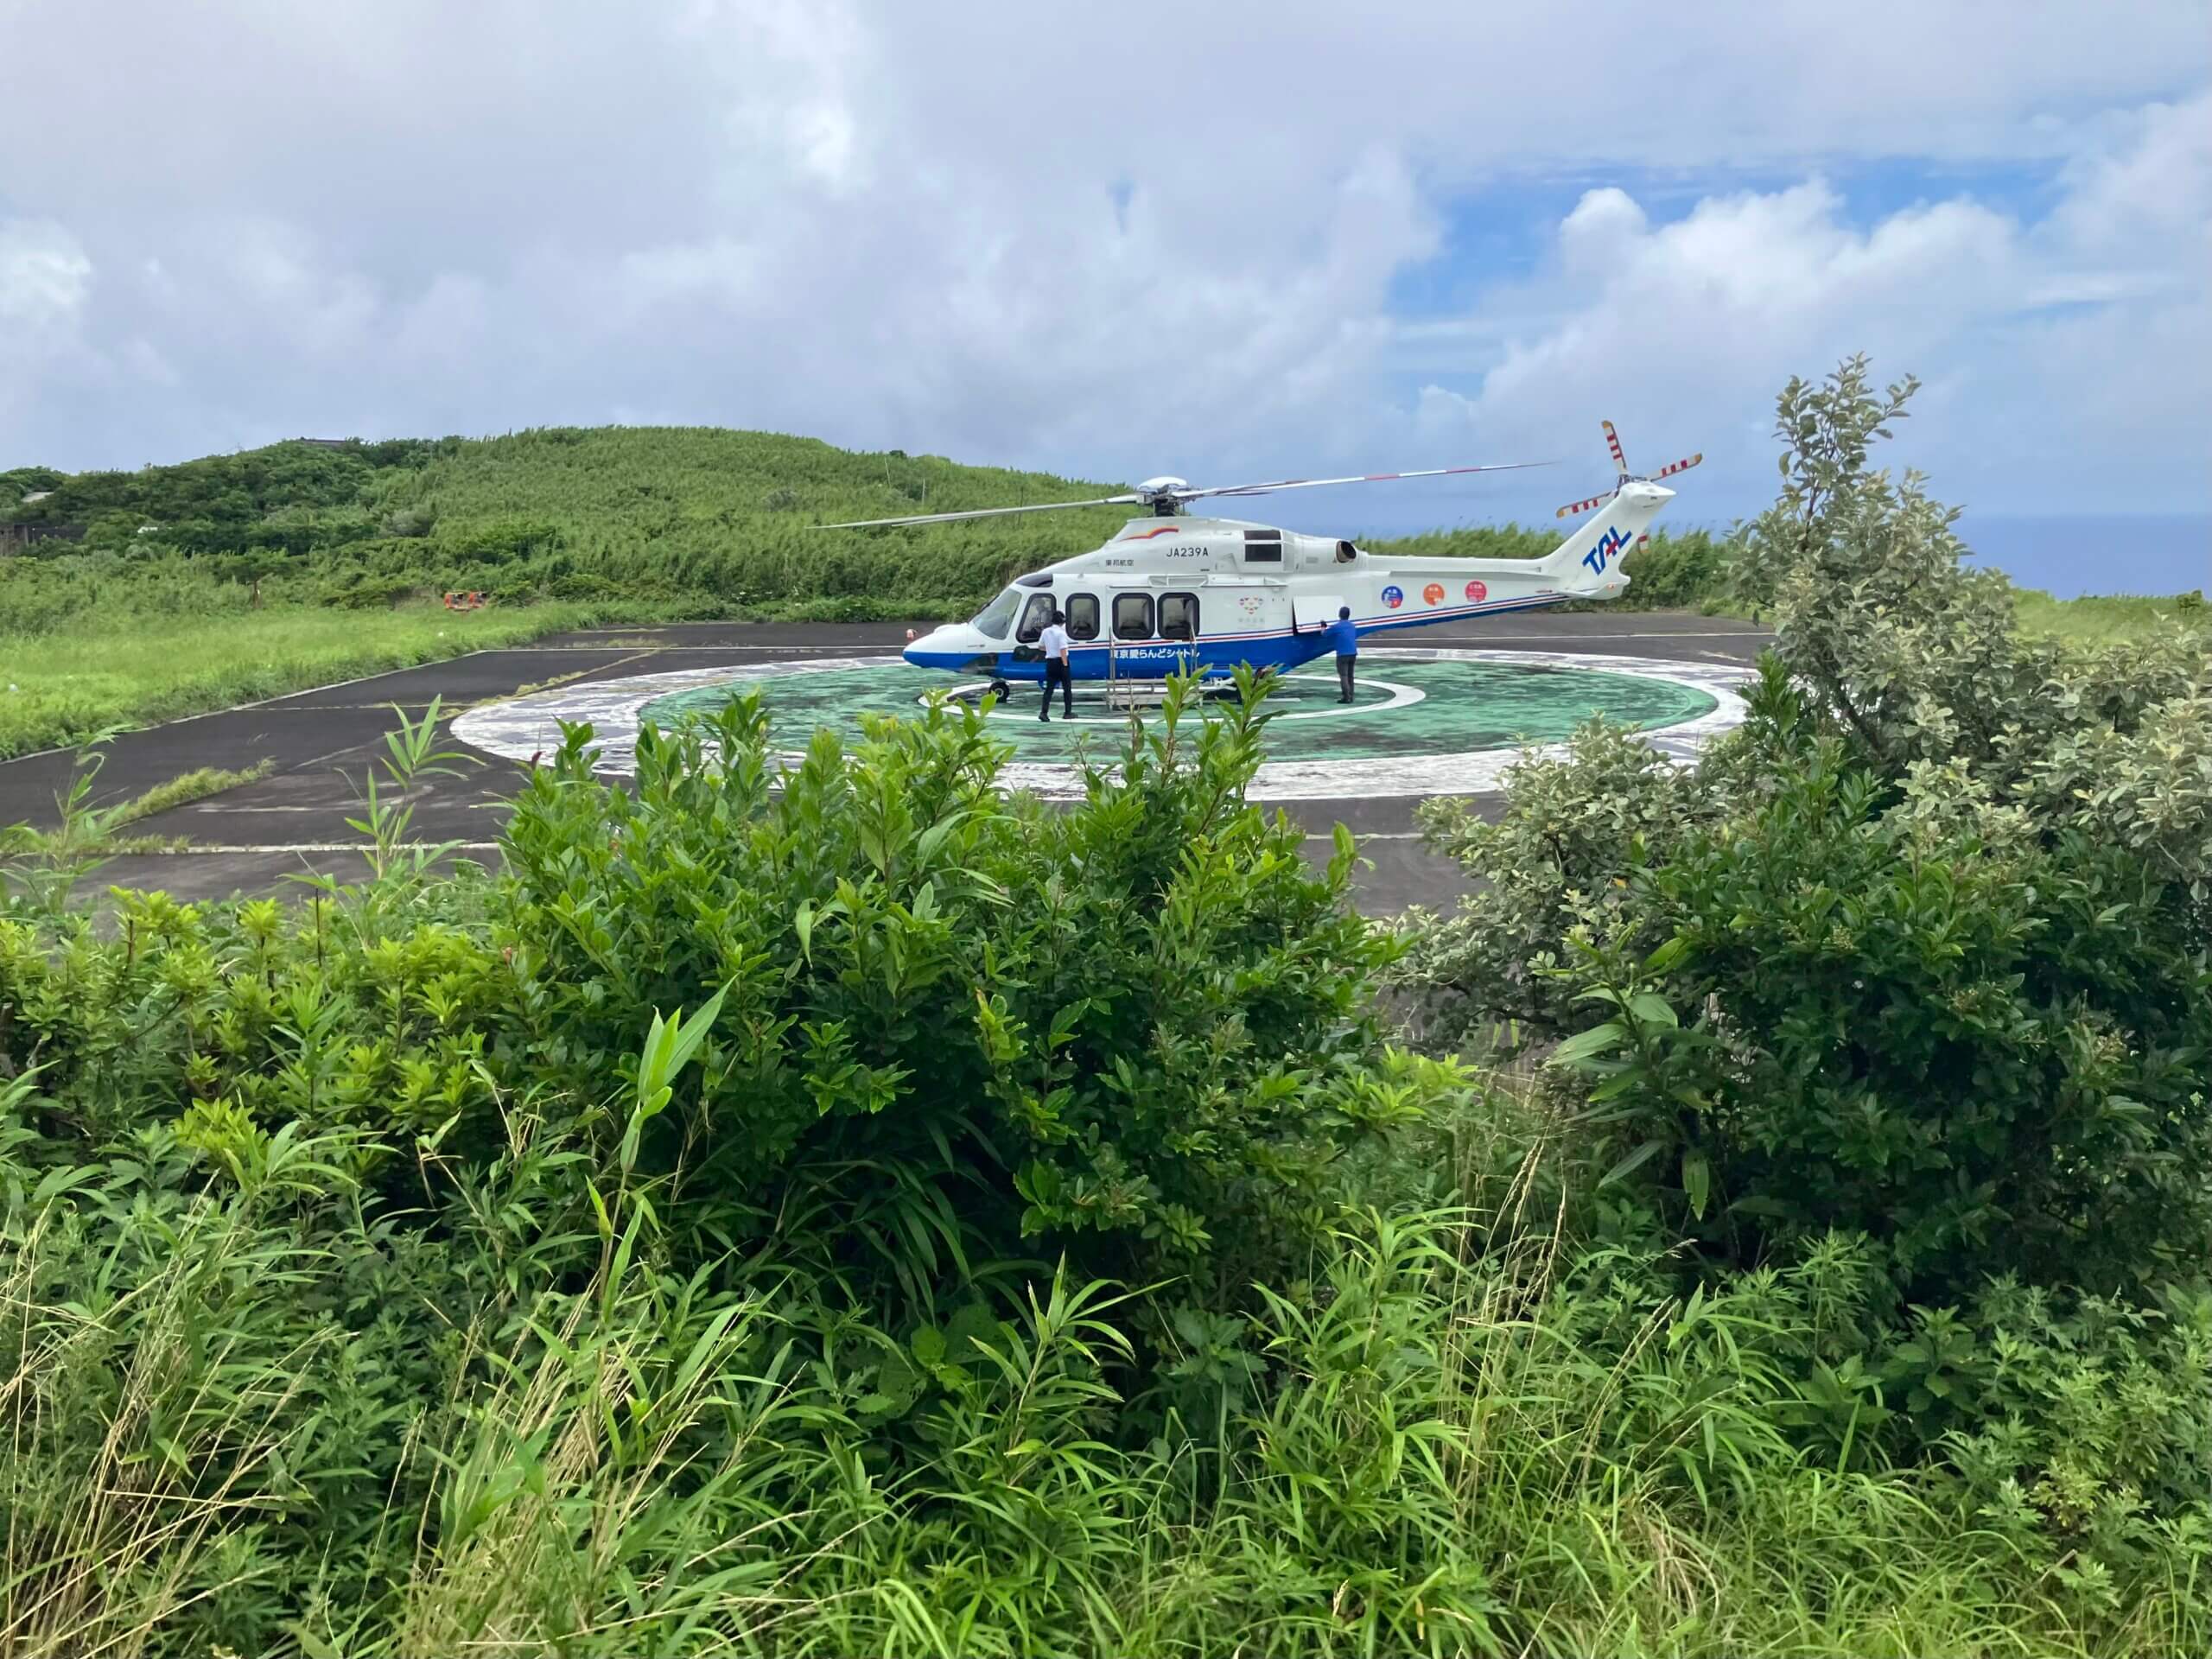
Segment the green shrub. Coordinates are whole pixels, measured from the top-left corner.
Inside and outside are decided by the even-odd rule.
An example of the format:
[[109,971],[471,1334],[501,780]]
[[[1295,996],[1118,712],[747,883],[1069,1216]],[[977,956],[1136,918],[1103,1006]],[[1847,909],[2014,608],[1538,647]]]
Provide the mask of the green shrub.
[[1747,1262],[1841,1227],[1877,1238],[1899,1296],[1960,1297],[1998,1274],[2148,1296],[2212,1244],[2206,1077],[2212,1020],[2212,648],[2181,632],[2123,648],[2079,652],[2015,631],[2003,578],[1961,569],[1948,510],[1866,465],[1885,423],[1901,416],[1911,383],[1874,397],[1856,359],[1820,389],[1793,382],[1780,398],[1784,492],[1750,531],[1743,581],[1781,628],[1745,727],[1679,773],[1623,733],[1583,732],[1564,761],[1524,761],[1498,823],[1434,806],[1425,824],[1484,882],[1448,926],[1416,919],[1409,979],[1439,1037],[1454,1042],[1504,1019],[1545,1039],[1590,1026],[1560,1048],[1563,1062],[1603,1078],[1592,1105],[1632,1184],[1717,1259]]
[[2212,976],[2180,885],[2111,838],[2072,827],[2054,837],[1999,834],[1927,794],[1925,776],[1897,800],[1878,775],[1800,721],[1794,691],[1770,674],[1745,737],[1769,781],[1763,797],[1631,871],[1611,937],[1583,936],[1565,984],[1612,1019],[1562,1046],[1563,1060],[1605,1073],[1602,1114],[1669,1198],[1669,1218],[1733,1260],[1756,1261],[1777,1243],[1844,1229],[1879,1240],[1901,1292],[1920,1300],[1968,1294],[1993,1274],[2120,1291],[2193,1271],[2212,1244],[2212,1108],[2204,1086],[2212,1044]]
[[[1613,1651],[1636,1642],[1669,1652],[2193,1651],[2208,1636],[2202,1502],[2157,1479],[2201,1423],[2202,1319],[2186,1343],[2136,1320],[1992,1305],[1986,1330],[2007,1356],[1962,1421],[1955,1468],[1891,1469],[1886,1427],[1843,1352],[1860,1317],[1853,1245],[1681,1300],[1660,1249],[1591,1246],[1510,1223],[1508,1184],[1470,1187],[1471,1210],[1341,1217],[1315,1258],[1313,1291],[1286,1285],[1249,1319],[1191,1320],[1184,1420],[1121,1388],[1133,1353],[1119,1293],[1046,1274],[903,1340],[868,1324],[841,1281],[779,1259],[683,1261],[648,1227],[570,1237],[543,1195],[576,1146],[512,1100],[502,1154],[480,1166],[444,1157],[435,1209],[391,1205],[345,1180],[343,1139],[276,1135],[251,1181],[207,1185],[165,1128],[148,1128],[32,1198],[18,1135],[0,1159],[12,1318],[0,1325],[13,1416],[0,1461],[16,1567],[0,1603],[18,1645],[56,1653],[102,1642],[157,1650],[457,1652],[478,1645],[601,1656],[728,1650],[1075,1652]],[[2006,1402],[2061,1393],[2085,1435],[2070,1447],[2004,1427]],[[889,1351],[928,1378],[911,1424],[884,1422],[874,1391]],[[1833,1427],[1816,1458],[1798,1452],[1791,1422]]]
[[1251,703],[1203,722],[1176,700],[1150,735],[1135,735],[1074,812],[1001,799],[995,784],[1007,753],[974,711],[879,724],[850,755],[824,733],[780,776],[758,701],[734,704],[709,728],[641,736],[633,786],[595,781],[581,730],[535,775],[515,805],[500,884],[440,890],[439,901],[481,908],[488,931],[411,900],[405,924],[363,931],[322,903],[294,915],[257,903],[228,924],[154,893],[123,899],[114,943],[79,928],[57,949],[35,920],[0,921],[0,997],[15,1057],[50,1056],[41,1089],[49,1109],[102,1144],[192,1103],[231,1103],[257,1124],[362,1133],[354,1171],[404,1185],[416,1137],[488,1156],[500,1091],[555,1092],[600,1135],[620,1136],[612,1084],[655,1015],[721,999],[699,1064],[633,1154],[644,1174],[683,1167],[719,1230],[750,1226],[803,1176],[816,1202],[855,1205],[855,1238],[887,1195],[881,1225],[939,1228],[950,1255],[1067,1249],[1096,1271],[1212,1274],[1236,1286],[1308,1236],[1334,1159],[1364,1136],[1414,1117],[1453,1085],[1447,1073],[1387,1053],[1369,993],[1390,944],[1349,910],[1349,847],[1318,876],[1300,857],[1300,830],[1241,799],[1259,755],[1258,688]]
[[429,535],[435,527],[436,519],[435,507],[428,502],[396,507],[385,516],[378,527],[380,535],[388,538],[414,538]]
[[1917,384],[1909,379],[1879,397],[1868,390],[1864,359],[1852,359],[1819,388],[1793,379],[1779,397],[1777,434],[1786,443],[1783,489],[1774,507],[1751,525],[1737,573],[1742,593],[1774,618],[1779,657],[1821,721],[1878,774],[1897,784],[1939,771],[1950,781],[1921,785],[1935,799],[1974,798],[2051,838],[2077,826],[2102,834],[2183,881],[2200,908],[2212,893],[2212,785],[2202,760],[2212,743],[2212,637],[2171,626],[2121,645],[2082,650],[2024,634],[2015,626],[2010,586],[2001,574],[1962,566],[1963,546],[1949,529],[1958,513],[1929,499],[1917,474],[1897,480],[1867,465],[1873,446],[1902,414]]
[[[1203,721],[1190,703],[1106,756],[1067,811],[997,792],[1005,754],[972,711],[873,726],[853,752],[769,728],[756,702],[639,743],[634,783],[601,782],[574,732],[523,791],[496,877],[411,843],[413,784],[441,764],[435,710],[397,733],[362,816],[367,880],[219,907],[115,893],[101,925],[67,906],[75,839],[12,836],[33,883],[0,905],[0,1502],[9,1518],[0,1646],[29,1652],[552,1653],[2195,1652],[2212,1642],[2212,1302],[2203,1285],[2203,675],[2168,642],[2094,662],[1978,644],[1988,683],[1955,674],[1911,615],[1852,616],[1803,586],[1796,677],[1771,664],[1745,732],[1684,770],[1599,727],[1563,762],[1524,764],[1498,825],[1440,809],[1430,823],[1491,881],[1452,926],[1421,925],[1403,966],[1452,1042],[1568,1039],[1550,1070],[1487,1080],[1391,1052],[1372,991],[1399,950],[1349,912],[1349,842],[1316,874],[1295,827],[1246,803],[1264,703]],[[804,582],[829,604],[863,601],[868,562],[770,549],[666,562],[655,582]],[[1922,560],[1882,605],[1961,604],[1921,533],[1890,537],[1869,493],[1847,518],[1861,561]],[[486,447],[503,462],[581,460],[607,435],[534,432]],[[531,558],[530,580],[647,575],[593,547]],[[316,556],[364,582],[405,578],[419,543]],[[946,462],[889,456],[875,488],[957,492]],[[437,471],[453,450],[359,446],[340,461]],[[103,554],[53,568],[92,587],[124,562]]]
[[503,565],[552,550],[561,545],[561,531],[557,526],[543,521],[510,518],[477,524],[465,530],[449,530],[439,534],[433,544],[436,557],[467,564]]
[[519,798],[505,843],[512,894],[501,929],[533,1027],[559,1038],[531,1047],[531,1076],[585,1093],[602,1084],[654,1011],[726,997],[693,1093],[655,1130],[656,1157],[727,1198],[765,1204],[800,1170],[880,1192],[886,1171],[940,1182],[934,1226],[960,1223],[998,1252],[1048,1241],[1098,1270],[1189,1271],[1217,1255],[1231,1278],[1280,1260],[1311,1212],[1332,1160],[1360,1135],[1417,1114],[1440,1083],[1413,1062],[1383,1074],[1381,1031],[1367,1000],[1388,941],[1349,912],[1349,854],[1317,878],[1299,856],[1300,830],[1241,802],[1259,754],[1255,703],[1201,723],[1177,698],[1067,814],[1000,798],[995,785],[1007,753],[974,711],[876,725],[849,756],[823,733],[778,785],[758,702],[734,703],[711,727],[640,737],[633,788],[592,781],[587,733],[575,732]]
[[2146,1560],[2212,1554],[2212,1293],[2202,1282],[2170,1285],[2153,1299],[2121,1300],[2027,1287],[2004,1278],[1982,1289],[1961,1316],[1924,1309],[1889,1356],[1885,1371],[1897,1398],[1944,1436],[1945,1454],[1982,1512],[2056,1560],[2073,1551],[2113,1599],[2115,1581]]
[[1613,931],[1627,895],[1627,876],[1637,861],[1664,856],[1694,829],[1720,814],[1724,799],[1705,770],[1676,767],[1637,734],[1594,719],[1577,732],[1560,760],[1524,758],[1509,771],[1503,809],[1493,817],[1468,801],[1438,796],[1419,803],[1415,817],[1430,846],[1484,878],[1448,917],[1414,907],[1400,925],[1409,954],[1397,977],[1415,999],[1421,1033],[1428,1046],[1445,1050],[1486,1041],[1503,1027],[1523,1026],[1536,1038],[1568,1030],[1580,1019],[1573,988],[1558,977],[1573,929]]

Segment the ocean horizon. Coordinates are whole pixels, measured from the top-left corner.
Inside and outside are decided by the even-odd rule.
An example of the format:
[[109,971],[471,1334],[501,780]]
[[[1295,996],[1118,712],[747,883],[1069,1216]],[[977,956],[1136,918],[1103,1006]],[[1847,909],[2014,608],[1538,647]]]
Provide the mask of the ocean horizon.
[[[1955,527],[1969,550],[1969,563],[2002,569],[2018,585],[2066,599],[2093,594],[2171,596],[2193,590],[2212,592],[2212,512],[1992,514],[1967,508]],[[1438,513],[1434,502],[1364,500],[1352,515],[1338,504],[1305,501],[1289,495],[1255,517],[1300,531],[1376,539],[1477,524],[1512,523],[1553,531],[1550,515],[1522,514],[1519,501],[1503,501],[1481,515]],[[1735,520],[1669,513],[1658,528],[1679,533],[1699,529],[1726,534]]]
[[2091,594],[2168,596],[2212,588],[2212,514],[1993,515],[1967,511],[1955,527],[1971,550],[1971,563],[2002,569],[2017,585],[2071,599]]

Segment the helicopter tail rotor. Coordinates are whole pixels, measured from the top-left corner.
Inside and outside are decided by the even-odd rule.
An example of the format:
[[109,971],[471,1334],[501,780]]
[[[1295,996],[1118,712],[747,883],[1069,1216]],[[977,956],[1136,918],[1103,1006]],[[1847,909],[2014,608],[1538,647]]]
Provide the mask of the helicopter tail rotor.
[[1703,459],[1701,452],[1668,465],[1647,479],[1640,479],[1629,472],[1614,424],[1608,420],[1602,423],[1607,446],[1617,469],[1617,483],[1612,489],[1557,509],[1556,518],[1566,518],[1599,507],[1618,493],[1621,488],[1630,482],[1656,482],[1698,466]]
[[1630,475],[1624,452],[1613,424],[1609,419],[1601,423],[1609,450],[1615,464],[1618,480],[1625,480]]

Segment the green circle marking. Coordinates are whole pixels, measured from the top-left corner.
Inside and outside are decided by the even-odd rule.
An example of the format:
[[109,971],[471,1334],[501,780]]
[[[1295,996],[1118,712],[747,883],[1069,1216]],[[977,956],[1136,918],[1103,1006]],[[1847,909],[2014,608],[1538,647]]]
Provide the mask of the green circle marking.
[[[1562,741],[1594,713],[1643,731],[1656,730],[1699,718],[1717,708],[1713,696],[1673,681],[1605,671],[1462,660],[1422,661],[1363,658],[1357,702],[1340,706],[1333,665],[1326,663],[1291,672],[1268,700],[1267,753],[1272,760],[1373,758],[1460,753]],[[823,726],[849,741],[859,738],[863,714],[911,715],[927,690],[953,684],[899,664],[830,669],[750,680],[741,677],[654,699],[640,709],[640,720],[667,727],[688,715],[711,711],[758,688],[779,746],[797,749]],[[989,715],[992,730],[1014,745],[1020,760],[1070,760],[1086,737],[1093,747],[1118,741],[1130,715],[1107,709],[1104,686],[1094,681],[1076,687],[1076,719],[1064,721],[1056,695],[1051,724],[1035,718],[1042,688],[1021,684]]]

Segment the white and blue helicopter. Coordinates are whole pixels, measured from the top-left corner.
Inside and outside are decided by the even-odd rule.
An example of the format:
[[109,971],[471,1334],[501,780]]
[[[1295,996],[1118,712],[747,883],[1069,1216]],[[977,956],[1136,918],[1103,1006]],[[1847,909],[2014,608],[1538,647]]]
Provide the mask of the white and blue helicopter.
[[1286,490],[1512,470],[1541,462],[1440,468],[1408,473],[1196,488],[1173,476],[1149,480],[1130,493],[1092,500],[931,514],[820,526],[824,529],[875,529],[1122,504],[1147,509],[1103,546],[1019,577],[970,621],[941,626],[908,644],[903,657],[912,665],[987,678],[1002,697],[1012,682],[1042,680],[1045,666],[1037,643],[1056,609],[1065,614],[1074,681],[1160,680],[1174,672],[1229,676],[1240,665],[1281,671],[1308,663],[1328,649],[1322,632],[1347,607],[1360,637],[1582,599],[1612,600],[1630,584],[1622,563],[1674,493],[1657,481],[1700,464],[1700,452],[1646,478],[1630,474],[1611,422],[1603,425],[1618,476],[1613,488],[1559,510],[1560,518],[1603,507],[1543,560],[1379,558],[1347,542],[1230,519],[1185,516],[1186,505],[1200,499],[1250,497]]

